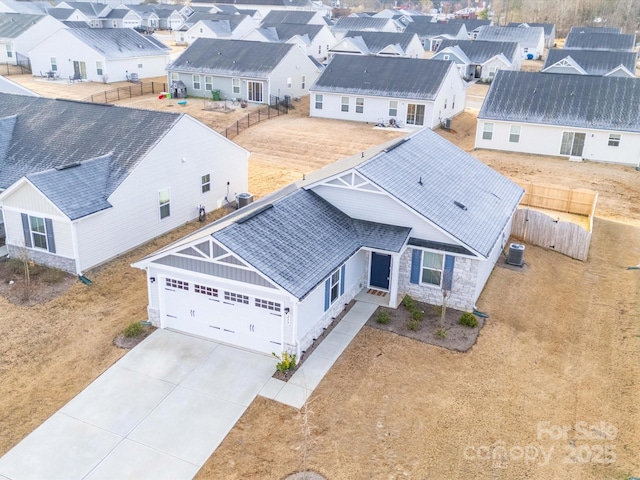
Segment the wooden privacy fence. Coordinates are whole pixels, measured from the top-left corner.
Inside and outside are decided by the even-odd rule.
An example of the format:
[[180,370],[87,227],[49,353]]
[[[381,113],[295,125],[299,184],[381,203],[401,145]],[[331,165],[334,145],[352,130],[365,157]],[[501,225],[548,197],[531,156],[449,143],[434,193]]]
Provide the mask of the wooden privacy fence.
[[[593,225],[593,218],[598,194],[594,191],[583,189],[570,189],[530,184],[520,184],[525,190],[525,194],[514,216],[512,224],[512,236],[531,244],[555,250],[566,255],[583,261],[587,260]],[[554,215],[552,211],[561,212],[568,215]],[[571,215],[577,215],[575,220],[571,222]],[[535,209],[545,210],[544,212]]]
[[162,93],[167,91],[167,84],[159,82],[141,82],[128,86],[116,88],[91,95],[82,100],[86,102],[108,104],[123,99],[150,94]]

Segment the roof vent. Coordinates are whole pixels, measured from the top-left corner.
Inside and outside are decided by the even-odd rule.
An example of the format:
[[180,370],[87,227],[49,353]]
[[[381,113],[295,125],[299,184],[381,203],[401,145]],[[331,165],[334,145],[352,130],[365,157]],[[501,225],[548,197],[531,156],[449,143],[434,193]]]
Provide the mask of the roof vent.
[[70,163],[63,165],[55,167],[55,169],[59,171],[68,169],[76,167],[81,165],[81,163],[79,162],[72,162],[74,163]]
[[422,176],[420,176],[419,181],[418,180],[419,185],[423,186]]
[[460,202],[456,201],[454,201],[454,204],[461,209],[466,211],[467,210],[467,206],[464,204]]

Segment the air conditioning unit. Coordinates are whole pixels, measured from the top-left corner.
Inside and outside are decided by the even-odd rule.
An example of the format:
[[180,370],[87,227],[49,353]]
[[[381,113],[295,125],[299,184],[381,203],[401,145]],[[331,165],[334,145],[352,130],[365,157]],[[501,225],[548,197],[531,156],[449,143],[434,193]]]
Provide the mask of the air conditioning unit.
[[451,119],[449,118],[447,118],[443,120],[442,124],[444,129],[449,130],[450,130],[451,126]]
[[511,243],[509,247],[509,251],[508,256],[506,262],[507,264],[522,267],[524,263],[524,254],[525,246],[521,244]]

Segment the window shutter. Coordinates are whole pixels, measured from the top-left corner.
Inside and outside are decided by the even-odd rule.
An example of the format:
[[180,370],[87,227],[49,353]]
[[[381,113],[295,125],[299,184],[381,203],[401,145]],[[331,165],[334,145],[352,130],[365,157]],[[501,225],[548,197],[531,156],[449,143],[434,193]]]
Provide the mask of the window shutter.
[[410,276],[410,283],[416,284],[420,284],[420,273],[422,257],[422,253],[421,250],[413,249],[412,252],[411,273]]
[[324,311],[328,311],[330,304],[330,287],[331,289],[330,282],[330,278],[325,281],[325,298]]
[[29,220],[28,215],[23,213],[22,215],[21,213],[23,231],[24,237],[25,246],[29,248],[31,248],[32,247],[30,231]]
[[56,252],[53,227],[51,219],[45,218],[45,223],[47,240],[47,244],[49,252],[53,253],[57,253]]
[[455,258],[454,256],[446,255],[445,257],[444,272],[445,270],[444,282],[445,282],[444,286],[447,290],[451,290],[452,286],[453,270],[454,270]]
[[346,265],[343,265],[341,268],[340,279],[340,295],[342,295],[344,294],[345,286],[345,277]]

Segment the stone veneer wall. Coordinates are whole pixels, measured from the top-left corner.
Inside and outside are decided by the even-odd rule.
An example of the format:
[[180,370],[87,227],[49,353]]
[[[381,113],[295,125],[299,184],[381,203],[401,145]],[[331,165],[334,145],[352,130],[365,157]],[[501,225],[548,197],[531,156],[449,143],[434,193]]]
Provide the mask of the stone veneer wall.
[[331,323],[332,319],[339,315],[349,302],[354,299],[357,294],[366,286],[366,275],[364,272],[357,283],[345,290],[344,294],[335,301],[303,338],[300,339],[299,347],[299,351],[297,352],[298,358],[301,358],[303,352],[312,345],[313,341],[321,335],[326,327]]
[[[33,249],[27,249],[29,254],[29,258],[36,263],[68,272],[76,275],[76,265],[74,259],[63,257],[39,250]],[[16,247],[18,246],[7,244],[8,253],[10,258],[19,258],[21,247]]]
[[147,308],[148,314],[148,321],[154,326],[159,328],[160,326],[160,312],[159,308],[152,307],[148,306]]
[[[448,302],[448,306],[466,311],[472,311],[475,305],[475,299],[476,283],[478,271],[478,260],[462,257],[456,257],[452,282],[452,291]],[[399,292],[402,297],[407,294],[417,300],[434,305],[442,305],[442,293],[440,288],[426,285],[414,284],[410,283],[410,279],[412,255],[413,248],[407,248],[401,257],[400,266]]]

